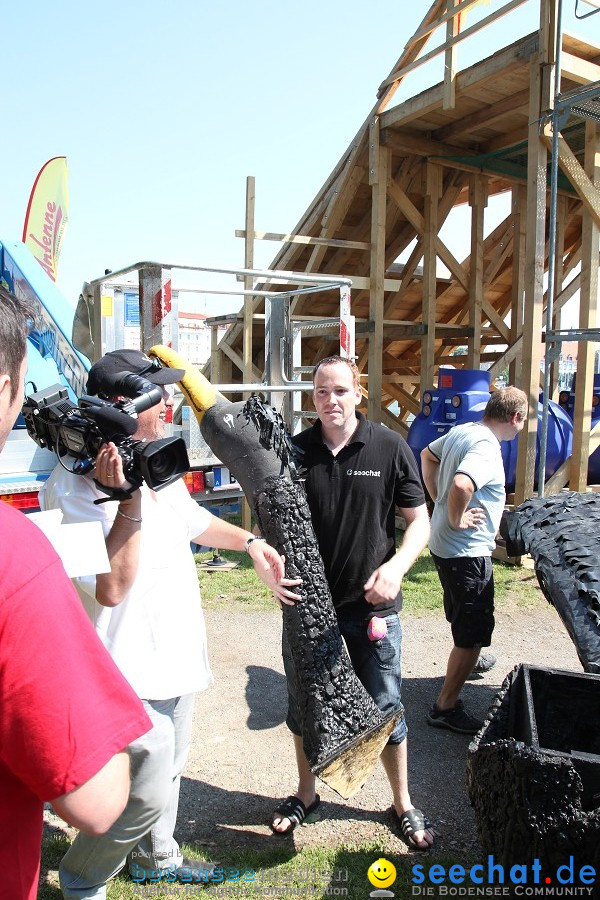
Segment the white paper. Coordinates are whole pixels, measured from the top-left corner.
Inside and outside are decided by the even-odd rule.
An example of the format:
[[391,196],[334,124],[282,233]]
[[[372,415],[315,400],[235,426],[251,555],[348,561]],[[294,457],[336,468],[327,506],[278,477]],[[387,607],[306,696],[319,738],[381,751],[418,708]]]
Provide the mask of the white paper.
[[110,568],[102,526],[99,521],[74,524],[61,524],[63,515],[61,510],[48,510],[27,516],[41,529],[53,546],[60,558],[68,575],[72,578],[109,572]]

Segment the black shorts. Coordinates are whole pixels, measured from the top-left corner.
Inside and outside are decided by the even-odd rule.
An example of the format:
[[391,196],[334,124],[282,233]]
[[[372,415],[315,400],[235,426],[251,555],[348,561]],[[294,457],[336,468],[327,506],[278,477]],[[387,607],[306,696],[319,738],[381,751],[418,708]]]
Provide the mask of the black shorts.
[[494,617],[494,590],[492,562],[490,557],[459,557],[447,559],[432,554],[444,593],[444,608],[447,621],[451,624],[451,630],[455,646],[464,649],[469,649],[490,645],[495,622]]

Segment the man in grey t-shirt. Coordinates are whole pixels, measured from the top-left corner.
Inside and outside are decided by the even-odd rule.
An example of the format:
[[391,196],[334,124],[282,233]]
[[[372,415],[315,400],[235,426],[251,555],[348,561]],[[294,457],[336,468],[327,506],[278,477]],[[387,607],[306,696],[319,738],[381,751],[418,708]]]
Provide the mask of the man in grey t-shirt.
[[459,694],[478,657],[482,646],[489,646],[494,626],[494,591],[491,555],[505,502],[505,476],[499,442],[513,439],[523,427],[527,411],[527,396],[517,388],[507,387],[492,394],[481,422],[456,426],[445,435],[429,444],[421,453],[423,479],[431,497],[435,502],[429,546],[444,592],[444,610],[451,627],[454,645],[448,660],[446,676],[439,695],[427,718],[429,725],[467,734],[475,734],[483,723],[465,710]]

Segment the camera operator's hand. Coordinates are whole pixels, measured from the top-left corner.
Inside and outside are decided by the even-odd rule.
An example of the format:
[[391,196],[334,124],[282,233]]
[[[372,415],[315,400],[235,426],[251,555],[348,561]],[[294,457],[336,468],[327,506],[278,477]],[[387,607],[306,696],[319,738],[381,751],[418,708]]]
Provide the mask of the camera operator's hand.
[[109,487],[120,489],[127,489],[131,486],[126,480],[124,474],[121,456],[119,455],[117,447],[112,441],[101,446],[96,458],[96,472],[95,477],[98,482]]
[[[110,573],[98,574],[96,581],[96,599],[100,604],[110,607],[118,605],[126,595],[134,580],[138,570],[140,533],[142,520],[141,511],[141,494],[139,488],[134,491],[129,499],[120,501],[112,527],[106,538],[106,545],[111,567]],[[127,489],[131,487],[124,475],[122,461],[115,443],[109,442],[101,447],[97,455],[95,478],[99,484],[119,489]]]

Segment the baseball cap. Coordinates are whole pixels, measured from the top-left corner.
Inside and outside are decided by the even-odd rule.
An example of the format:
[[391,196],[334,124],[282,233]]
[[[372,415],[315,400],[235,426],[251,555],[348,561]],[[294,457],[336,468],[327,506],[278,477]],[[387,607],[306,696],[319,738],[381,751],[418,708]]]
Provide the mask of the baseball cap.
[[106,353],[102,358],[92,365],[88,373],[87,392],[90,395],[105,394],[111,397],[113,381],[110,377],[122,372],[128,372],[142,376],[151,383],[157,385],[164,385],[176,383],[184,376],[185,370],[166,367],[162,367],[159,361],[151,358],[139,350],[123,349]]

